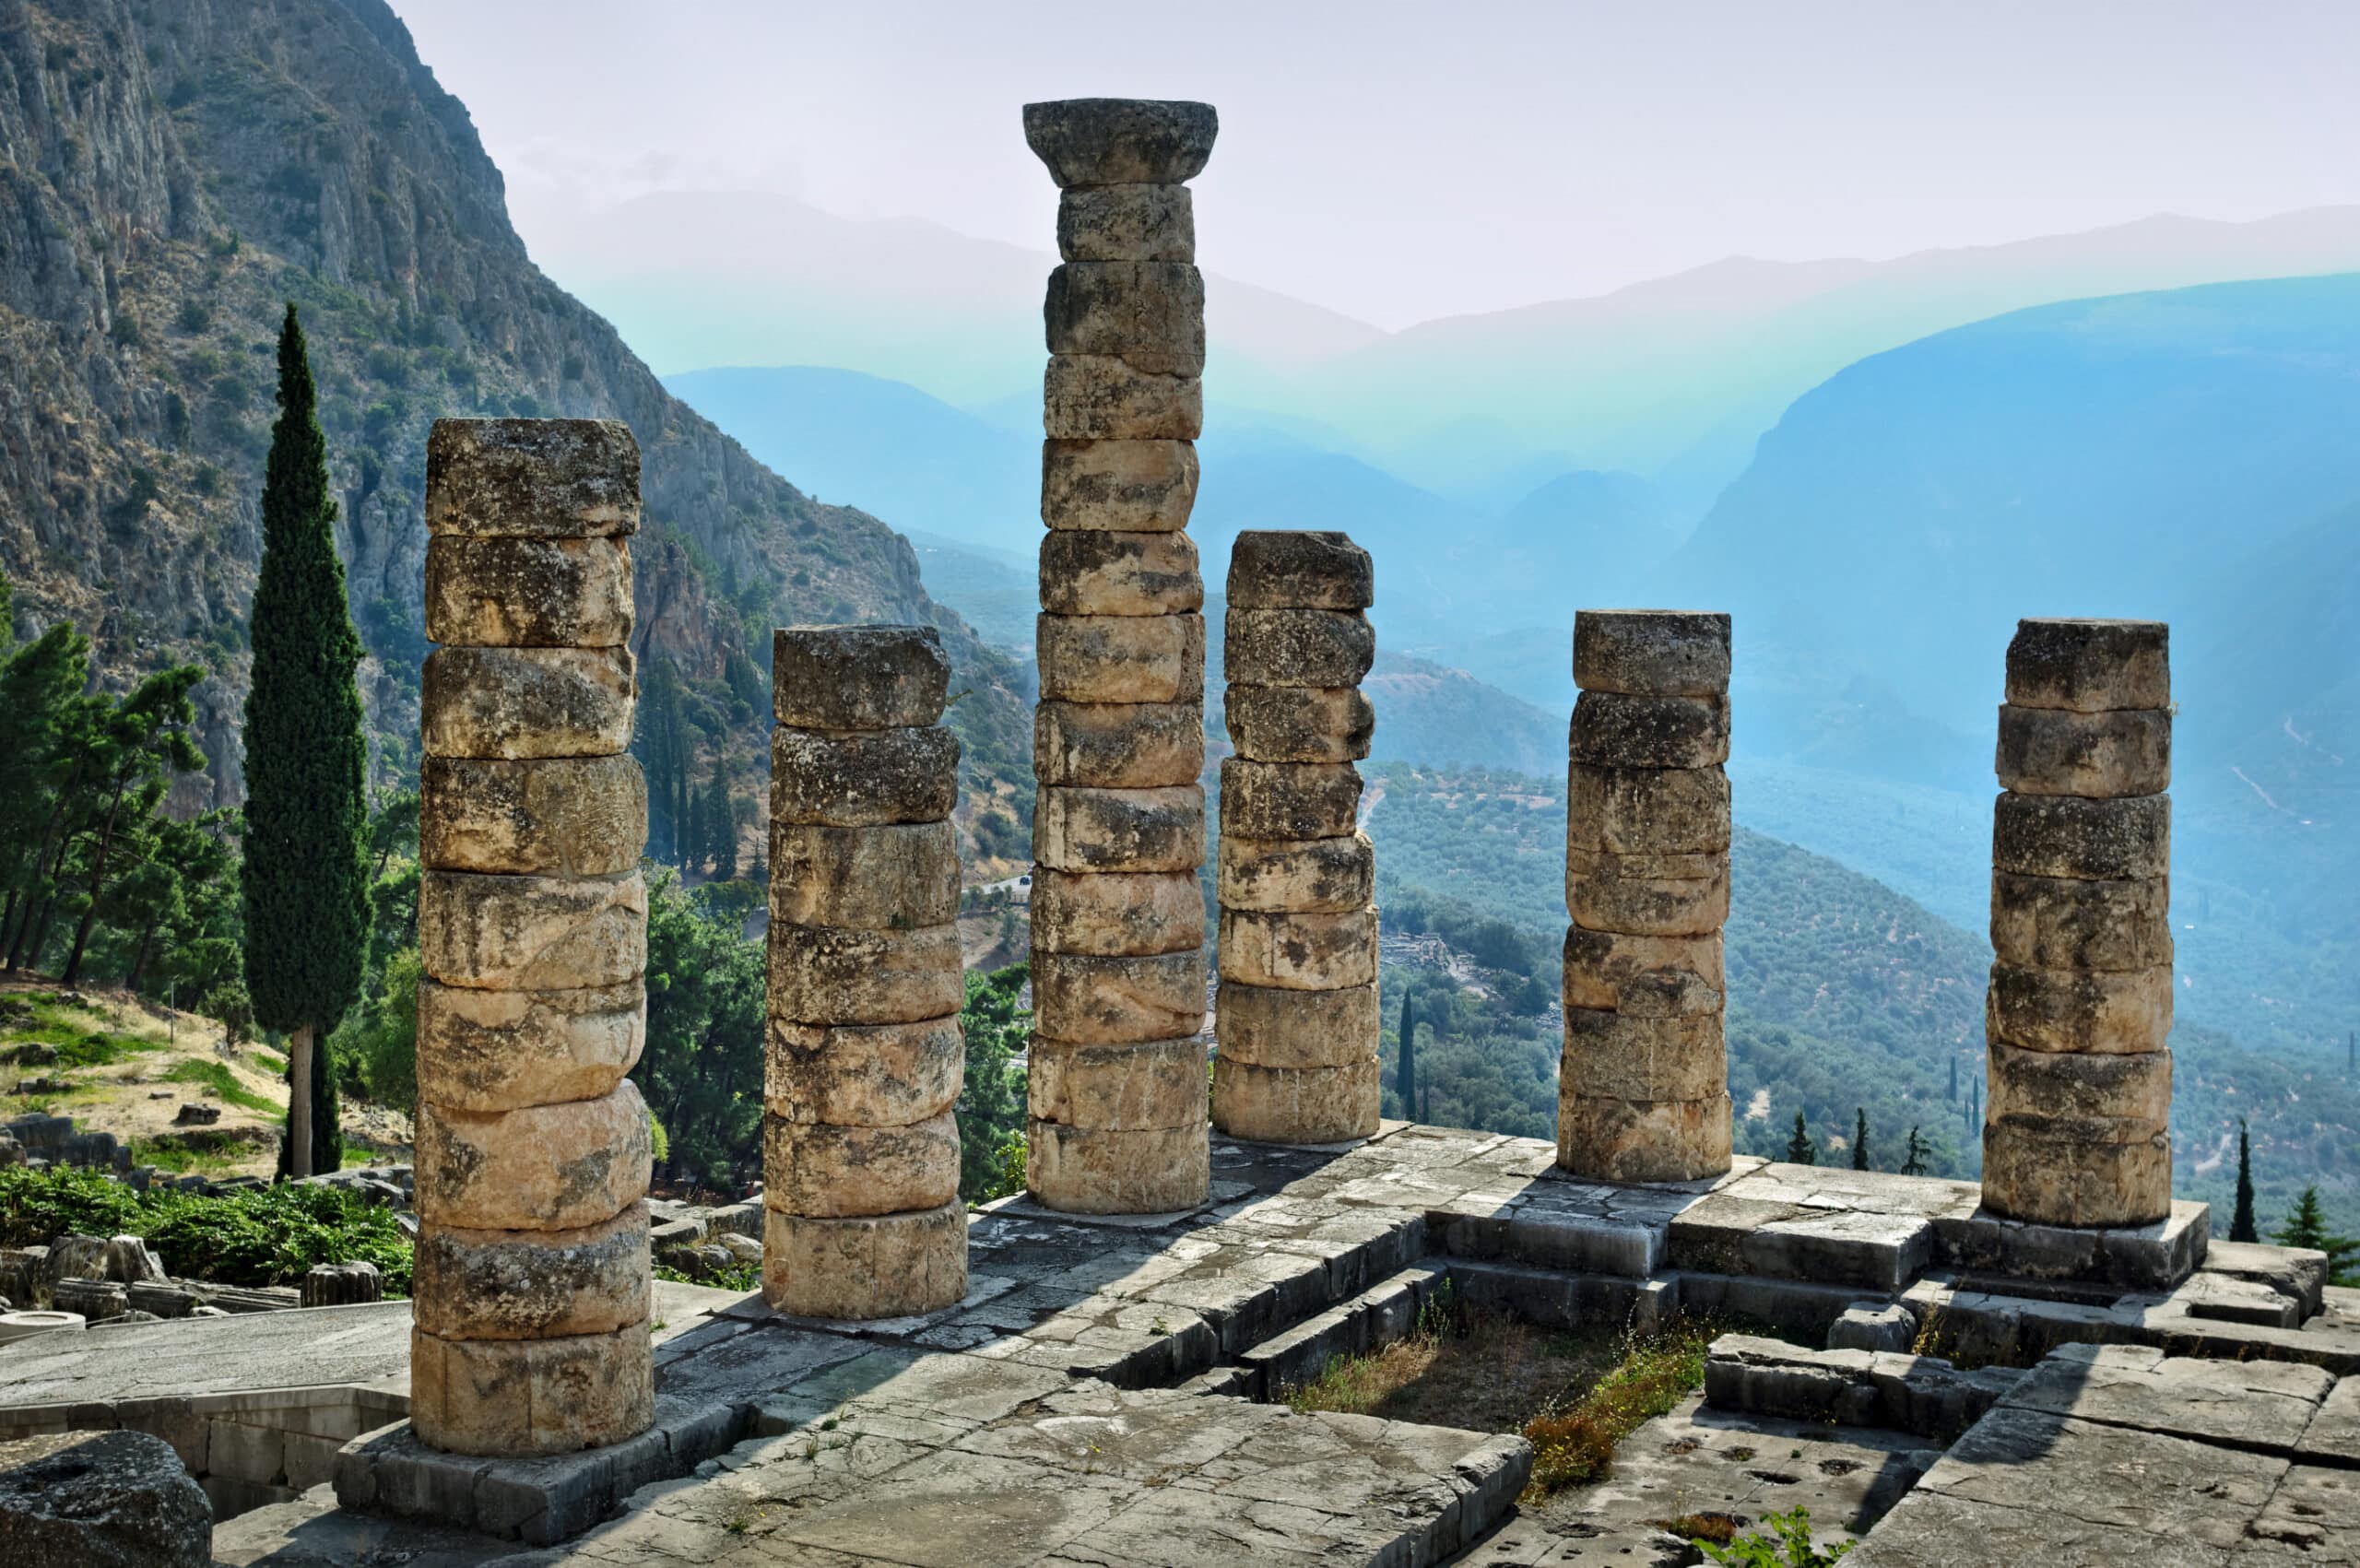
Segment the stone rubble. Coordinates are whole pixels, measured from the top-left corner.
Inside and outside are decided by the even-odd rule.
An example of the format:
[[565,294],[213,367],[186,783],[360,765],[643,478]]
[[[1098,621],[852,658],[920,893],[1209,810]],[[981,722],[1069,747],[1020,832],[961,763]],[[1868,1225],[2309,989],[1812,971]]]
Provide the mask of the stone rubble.
[[1342,533],[1248,531],[1237,536],[1229,566],[1224,651],[1226,726],[1236,755],[1222,761],[1217,886],[1220,907],[1212,1119],[1225,1135],[1267,1142],[1325,1144],[1366,1138],[1375,1133],[1381,1110],[1374,846],[1356,822],[1361,782],[1355,763],[1369,755],[1374,710],[1358,687],[1372,665],[1375,638],[1364,613],[1374,601],[1374,561]]
[[[429,442],[427,630],[442,645],[427,658],[422,714],[420,949],[416,1194],[419,1225],[410,1379],[412,1427],[426,1445],[465,1455],[548,1454],[609,1444],[642,1432],[653,1418],[647,1196],[653,1149],[647,1111],[627,1075],[643,1045],[646,898],[637,862],[646,838],[646,785],[628,746],[633,705],[630,535],[638,525],[637,445],[620,421],[443,419]],[[366,1280],[307,1279],[306,1303],[369,1299]]]
[[[878,1319],[931,1311],[956,1302],[967,1290],[966,1224],[958,1196],[961,1147],[951,1111],[963,1081],[964,1043],[957,1010],[964,995],[955,926],[962,877],[950,815],[956,799],[959,743],[941,725],[950,667],[932,627],[787,628],[776,632],[769,891],[773,961],[765,1073],[763,1299],[775,1309],[837,1320]],[[900,941],[907,955],[898,965],[855,975],[801,964],[800,955],[843,948],[857,951],[867,938]]]
[[2006,703],[2000,708],[1996,771],[2004,792],[1996,803],[1990,932],[1996,955],[1987,1001],[1988,1070],[1982,1200],[1988,1210],[2018,1220],[2068,1227],[2134,1227],[2161,1221],[2171,1210],[2169,1032],[2175,985],[2168,915],[2170,712],[2167,627],[2155,621],[2024,619],[2007,651]]
[[1046,1208],[1075,1212],[1151,1214],[1203,1203],[1210,1183],[1204,1068],[1204,913],[1196,880],[1205,849],[1202,712],[1206,642],[1198,554],[1185,531],[1196,490],[1204,347],[1204,284],[1193,262],[1193,212],[1186,184],[1209,159],[1218,120],[1208,104],[1083,99],[1025,106],[1025,136],[1060,189],[1059,265],[1047,284],[1040,571],[1032,932],[1035,1032],[1031,1051],[1027,1189]]
[[1727,1091],[1722,927],[1729,910],[1729,787],[1722,766],[1729,753],[1729,618],[1725,614],[1663,610],[1579,610],[1575,620],[1574,675],[1580,690],[1570,727],[1565,894],[1570,919],[1564,956],[1564,1036],[1558,1124],[1559,1164],[1569,1173],[1616,1181],[1688,1181],[1731,1169],[1731,1105]]

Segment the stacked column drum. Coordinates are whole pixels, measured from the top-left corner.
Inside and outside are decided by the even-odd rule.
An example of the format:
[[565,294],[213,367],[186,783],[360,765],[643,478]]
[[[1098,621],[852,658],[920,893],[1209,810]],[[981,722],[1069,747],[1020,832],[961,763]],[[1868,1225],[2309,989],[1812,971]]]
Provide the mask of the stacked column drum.
[[1377,937],[1373,845],[1356,828],[1361,780],[1354,763],[1368,755],[1375,713],[1358,686],[1374,661],[1375,633],[1363,612],[1374,602],[1371,557],[1341,533],[1245,532],[1235,542],[1228,578],[1224,654],[1226,727],[1237,755],[1221,761],[1218,870],[1220,972],[1212,1099],[1214,1124],[1230,1136],[1268,1141],[1328,1144],[1374,1135],[1379,1119]]
[[1727,1089],[1722,929],[1729,911],[1729,786],[1722,765],[1729,752],[1729,618],[1714,612],[1585,609],[1576,613],[1573,661],[1578,695],[1570,730],[1565,897],[1571,918],[1564,958],[1564,1038],[1558,1121],[1559,1165],[1575,1173],[1619,1181],[1684,1181],[1724,1173],[1731,1166],[1731,1109]]
[[627,427],[608,420],[441,420],[429,443],[426,632],[440,644],[423,671],[418,1073],[416,1255],[411,1422],[419,1438],[437,1449],[483,1455],[547,1453],[614,1444],[653,1421],[648,1187],[652,1146],[647,1111],[627,1074],[644,1041],[645,890],[637,867],[647,831],[645,784],[627,748],[633,713],[630,536],[639,522],[639,453]]
[[961,1149],[953,1110],[963,1079],[962,969],[955,925],[962,881],[953,825],[960,744],[941,725],[950,667],[932,627],[835,627],[783,629],[775,633],[770,869],[769,1010],[765,1084],[765,1301],[782,1310],[831,1318],[879,1318],[928,1311],[958,1302],[966,1291],[966,1214],[958,1196]]
[[1185,531],[1196,491],[1204,343],[1202,279],[1193,265],[1193,209],[1184,183],[1205,166],[1217,124],[1203,104],[1084,100],[1026,106],[1025,135],[1060,188],[1058,266],[1048,285],[1041,557],[1031,952],[1035,1031],[1029,1074],[1028,1190],[1044,1206],[1074,1212],[1166,1212],[1197,1205],[1209,1192],[1202,894],[1204,627],[1198,556]]
[[1988,1068],[1982,1198],[1989,1210],[2019,1220],[2065,1226],[2137,1226],[2169,1215],[2173,945],[2168,920],[2170,714],[2167,628],[2159,622],[2025,619],[2010,644],[1999,730],[1990,936],[1996,954],[1987,1002]]

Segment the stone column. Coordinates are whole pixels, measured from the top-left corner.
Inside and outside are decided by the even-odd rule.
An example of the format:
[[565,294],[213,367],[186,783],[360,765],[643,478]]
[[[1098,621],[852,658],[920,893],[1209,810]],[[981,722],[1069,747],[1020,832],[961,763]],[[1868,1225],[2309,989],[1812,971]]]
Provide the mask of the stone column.
[[1233,1137],[1268,1141],[1329,1144],[1374,1135],[1380,1114],[1377,939],[1373,845],[1356,828],[1361,780],[1353,763],[1368,755],[1375,713],[1357,687],[1373,664],[1375,633],[1363,612],[1374,601],[1371,557],[1339,532],[1243,532],[1235,541],[1228,576],[1224,654],[1226,726],[1237,755],[1221,761],[1218,866],[1220,978],[1212,1097],[1214,1125]]
[[652,1161],[648,1111],[626,1076],[643,1046],[646,896],[638,867],[646,834],[645,782],[626,749],[633,717],[630,535],[639,525],[639,449],[620,421],[442,419],[429,440],[425,631],[437,643],[423,674],[419,998],[412,1428],[429,1446],[474,1455],[549,1453],[614,1444],[653,1421],[648,1187]]
[[1689,1181],[1727,1172],[1731,1164],[1731,1104],[1727,1091],[1722,929],[1729,909],[1729,786],[1722,766],[1728,755],[1730,621],[1725,613],[1653,610],[1582,610],[1576,614],[1573,667],[1579,692],[1570,729],[1565,896],[1571,919],[1564,956],[1564,1036],[1558,1124],[1559,1165],[1575,1173],[1619,1181]]
[[2165,1220],[2171,1205],[2169,1122],[2174,947],[2168,922],[2170,713],[2166,625],[2142,621],[2024,619],[2007,651],[2006,703],[2000,709],[1990,935],[1996,954],[1987,1002],[1988,1072],[1982,1191],[1985,1208],[2013,1219],[2061,1226],[2135,1226]]
[[955,925],[962,880],[950,813],[956,802],[959,742],[941,724],[950,668],[933,627],[852,626],[784,629],[775,633],[769,902],[769,1021],[766,1066],[764,1299],[775,1308],[849,1320],[903,1315],[955,1304],[966,1292],[966,1218],[958,1192],[962,1149],[952,1110],[963,1080],[963,974]]
[[1202,713],[1205,640],[1198,556],[1185,531],[1196,489],[1205,328],[1187,181],[1205,166],[1217,126],[1210,105],[1080,99],[1025,106],[1025,136],[1060,188],[1059,265],[1047,287],[1043,516],[1049,530],[1041,550],[1031,961],[1036,1032],[1031,1050],[1027,1188],[1045,1207],[1077,1212],[1162,1212],[1194,1207],[1209,1193],[1203,903],[1197,878],[1204,853]]

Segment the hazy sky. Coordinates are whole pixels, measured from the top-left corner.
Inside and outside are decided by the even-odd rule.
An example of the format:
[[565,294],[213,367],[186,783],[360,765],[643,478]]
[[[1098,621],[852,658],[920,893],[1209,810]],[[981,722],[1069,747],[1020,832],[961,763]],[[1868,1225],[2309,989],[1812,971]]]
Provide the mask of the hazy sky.
[[1209,267],[1386,324],[1599,291],[1735,253],[1786,259],[1894,254],[2094,227],[2164,211],[2236,219],[2360,199],[2359,4],[2230,4],[2212,0],[1621,3],[1038,3],[755,0],[391,0],[442,82],[467,104],[508,184],[521,230],[654,189],[781,191],[847,217],[910,217],[1047,249],[1055,193],[1021,140],[1018,106],[1038,97],[1107,95],[1206,98],[1221,110],[1221,140],[1197,188],[1201,258]]

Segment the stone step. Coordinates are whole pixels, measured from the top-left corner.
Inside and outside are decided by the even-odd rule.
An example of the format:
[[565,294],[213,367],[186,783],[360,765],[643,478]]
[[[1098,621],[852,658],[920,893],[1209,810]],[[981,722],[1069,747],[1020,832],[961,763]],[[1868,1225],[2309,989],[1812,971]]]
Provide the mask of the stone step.
[[1257,1399],[1278,1397],[1287,1386],[1310,1382],[1334,1357],[1362,1354],[1402,1338],[1415,1329],[1422,1311],[1446,1282],[1443,1269],[1422,1265],[1399,1271],[1345,1302],[1305,1319],[1243,1352],[1237,1359],[1242,1379],[1229,1381],[1224,1390]]
[[1489,1261],[1452,1258],[1444,1266],[1457,1300],[1464,1305],[1508,1312],[1540,1326],[1557,1328],[1587,1327],[1607,1323],[1646,1332],[1658,1326],[1679,1306],[1679,1282],[1675,1279],[1643,1280],[1612,1276],[1572,1274],[1554,1269]]
[[2024,1374],[2011,1369],[1964,1371],[1939,1358],[1852,1350],[1811,1350],[1776,1339],[1726,1334],[1709,1347],[1705,1378],[1705,1403],[1723,1411],[1855,1427],[1887,1428],[1949,1443],[2014,1389]]

